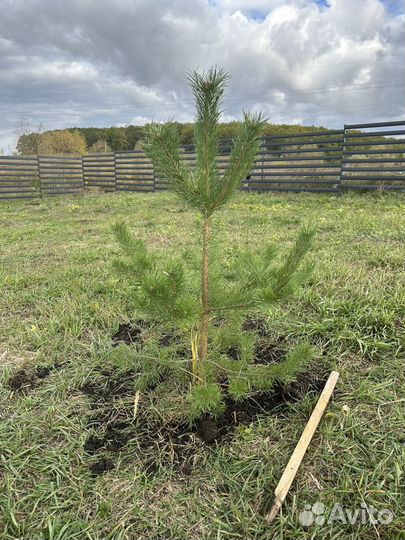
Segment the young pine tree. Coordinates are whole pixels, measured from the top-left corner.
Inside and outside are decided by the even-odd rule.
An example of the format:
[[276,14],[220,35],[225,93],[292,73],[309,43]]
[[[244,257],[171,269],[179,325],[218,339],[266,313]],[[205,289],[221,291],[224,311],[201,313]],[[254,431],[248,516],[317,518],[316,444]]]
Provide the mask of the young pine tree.
[[[217,167],[218,141],[218,124],[221,112],[221,104],[228,77],[222,69],[213,68],[203,74],[192,71],[188,78],[196,102],[196,115],[194,127],[195,167],[188,168],[181,158],[177,131],[172,123],[161,124],[153,123],[146,128],[143,140],[143,149],[152,161],[156,171],[167,180],[169,187],[189,206],[202,216],[200,272],[199,283],[180,257],[162,257],[147,248],[143,242],[132,237],[124,223],[115,224],[115,233],[126,257],[118,262],[119,268],[132,277],[137,307],[150,317],[165,321],[191,334],[190,367],[192,386],[189,398],[189,416],[194,419],[205,413],[219,414],[223,408],[223,394],[218,381],[227,379],[228,390],[235,399],[256,390],[268,390],[276,380],[284,382],[290,381],[311,357],[309,346],[302,345],[290,352],[283,363],[257,366],[253,362],[255,333],[244,330],[242,324],[247,311],[260,310],[281,300],[293,292],[306,277],[309,267],[302,264],[311,244],[313,232],[305,229],[300,232],[293,246],[281,262],[276,246],[267,246],[259,253],[242,252],[235,255],[225,273],[213,260],[210,252],[212,216],[230,200],[253,167],[259,148],[261,135],[265,122],[261,115],[246,113],[232,148],[226,170],[222,174]],[[237,359],[230,359],[225,352],[231,346],[237,346],[240,353]],[[224,324],[212,324],[220,317]]]

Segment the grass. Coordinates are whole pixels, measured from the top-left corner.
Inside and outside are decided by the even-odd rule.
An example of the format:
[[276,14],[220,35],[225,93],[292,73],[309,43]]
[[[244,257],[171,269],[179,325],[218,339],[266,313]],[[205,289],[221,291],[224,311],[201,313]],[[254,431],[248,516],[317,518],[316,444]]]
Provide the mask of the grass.
[[[224,258],[233,245],[257,245],[271,238],[290,241],[303,222],[313,222],[318,228],[315,253],[316,270],[309,283],[296,298],[266,314],[271,332],[292,342],[306,337],[318,349],[313,371],[336,369],[341,373],[335,395],[314,438],[280,516],[269,526],[261,516],[316,401],[317,392],[311,392],[298,402],[292,402],[250,424],[240,425],[227,444],[208,446],[193,441],[192,470],[188,475],[175,466],[173,452],[167,447],[156,458],[154,471],[145,470],[142,448],[143,428],[115,456],[115,468],[94,477],[88,468],[94,458],[84,450],[95,402],[80,389],[103,368],[139,362],[137,347],[113,346],[111,339],[119,324],[136,318],[128,284],[117,278],[111,267],[112,256],[118,252],[109,226],[123,216],[138,235],[163,251],[193,249],[199,233],[193,215],[169,194],[109,194],[0,204],[1,287],[0,308],[1,409],[0,438],[1,462],[0,527],[2,538],[87,539],[179,538],[218,539],[405,539],[404,516],[404,421],[405,284],[404,261],[405,200],[399,196],[261,195],[240,195],[217,218],[214,226],[225,234]],[[317,501],[331,510],[335,502],[352,511],[366,504],[379,510],[388,509],[395,515],[391,523],[324,524],[303,528],[298,513]],[[138,405],[141,423],[156,414],[170,414],[170,389],[162,385],[151,396],[141,395]],[[25,392],[12,391],[8,383],[18,370],[58,365]],[[132,407],[134,397],[129,393],[106,402],[113,414]]]

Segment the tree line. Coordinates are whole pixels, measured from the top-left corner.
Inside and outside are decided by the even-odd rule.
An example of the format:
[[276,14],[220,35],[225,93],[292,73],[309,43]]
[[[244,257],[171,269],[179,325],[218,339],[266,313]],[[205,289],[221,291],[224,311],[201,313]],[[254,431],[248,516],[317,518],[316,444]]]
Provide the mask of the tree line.
[[[100,128],[93,127],[79,128],[70,128],[62,130],[53,130],[42,132],[33,132],[20,135],[17,144],[17,151],[19,155],[49,154],[54,155],[68,154],[105,153],[140,149],[140,142],[144,134],[145,126],[132,126]],[[321,127],[280,124],[278,125],[267,122],[264,126],[263,134],[268,136],[285,135],[309,132],[323,131],[327,133],[328,129]],[[194,123],[175,123],[178,131],[181,144],[193,144]],[[240,127],[240,122],[220,123],[219,128],[220,137],[226,139],[235,137]]]

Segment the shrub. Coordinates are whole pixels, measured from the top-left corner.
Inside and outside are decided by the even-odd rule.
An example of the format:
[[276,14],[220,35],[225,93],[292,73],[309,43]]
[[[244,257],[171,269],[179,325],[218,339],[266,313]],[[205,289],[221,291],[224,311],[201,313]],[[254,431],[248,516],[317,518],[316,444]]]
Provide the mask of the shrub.
[[40,136],[37,150],[39,154],[60,155],[68,155],[72,154],[77,155],[82,155],[87,152],[87,148],[85,139],[83,135],[77,131],[63,130],[56,130],[43,133]]

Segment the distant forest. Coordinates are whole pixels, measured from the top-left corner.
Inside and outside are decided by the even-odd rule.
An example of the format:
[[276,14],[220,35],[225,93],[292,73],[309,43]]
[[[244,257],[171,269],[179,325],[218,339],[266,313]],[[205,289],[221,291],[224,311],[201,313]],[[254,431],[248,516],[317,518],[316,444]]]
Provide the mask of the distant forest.
[[[71,128],[64,130],[53,130],[42,133],[31,133],[20,135],[17,144],[17,152],[21,155],[30,155],[44,152],[51,153],[59,153],[56,149],[63,143],[63,153],[105,152],[131,150],[141,147],[137,143],[142,139],[143,126],[131,126],[119,127],[97,128],[93,127],[83,128]],[[279,125],[268,123],[265,129],[265,135],[271,136],[320,131],[330,131],[322,127],[279,124]],[[179,132],[181,144],[193,144],[193,123],[176,123]],[[220,138],[234,138],[238,129],[240,122],[233,122],[220,124]],[[54,138],[56,144],[51,144]]]

